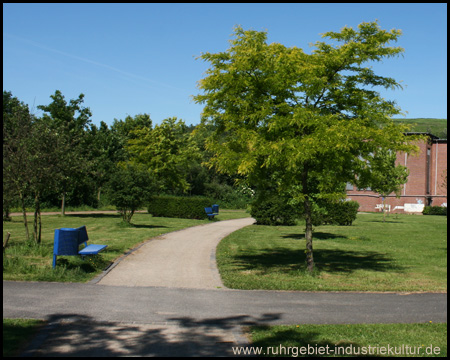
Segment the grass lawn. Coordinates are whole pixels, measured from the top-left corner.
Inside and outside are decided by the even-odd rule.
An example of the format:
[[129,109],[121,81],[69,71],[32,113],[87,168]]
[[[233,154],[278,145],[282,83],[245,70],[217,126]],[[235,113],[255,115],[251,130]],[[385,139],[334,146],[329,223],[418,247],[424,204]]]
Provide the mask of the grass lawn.
[[23,351],[31,339],[39,329],[41,327],[46,323],[42,320],[28,319],[3,319],[3,357],[9,357],[16,356],[20,355],[20,351]]
[[225,286],[236,289],[299,290],[308,291],[394,291],[447,292],[447,216],[390,215],[385,223],[382,222],[382,214],[358,214],[357,220],[350,226],[319,226],[315,228],[313,244],[316,271],[312,276],[306,272],[305,255],[304,225],[271,227],[254,225],[233,233],[219,243],[216,256],[220,273]]
[[[406,357],[415,356],[423,356],[447,357],[447,323],[426,323],[424,324],[370,324],[348,325],[312,325],[253,327],[249,330],[249,335],[252,340],[252,346],[261,348],[261,355],[268,356],[282,356],[286,357],[309,356],[398,356]],[[312,354],[313,350],[323,353]],[[308,356],[308,346],[310,352]]]
[[[59,215],[48,215],[42,216],[43,227],[42,232],[42,243],[39,247],[32,242],[25,241],[25,233],[22,216],[14,216],[11,221],[3,222],[3,239],[8,231],[11,235],[3,261],[3,280],[77,282],[84,282],[92,279],[97,275],[114,260],[139,244],[158,235],[197,225],[208,224],[209,220],[196,220],[152,217],[149,213],[138,213],[133,216],[131,226],[125,225],[118,214],[91,214],[67,215],[63,217]],[[98,255],[87,258],[83,261],[80,257],[72,256],[58,256],[56,269],[52,269],[54,229],[64,227],[75,228],[86,224],[90,243],[109,245],[106,249]],[[214,221],[226,220],[250,216],[244,211],[220,210],[220,214]],[[33,216],[28,217],[30,231],[32,231]]]

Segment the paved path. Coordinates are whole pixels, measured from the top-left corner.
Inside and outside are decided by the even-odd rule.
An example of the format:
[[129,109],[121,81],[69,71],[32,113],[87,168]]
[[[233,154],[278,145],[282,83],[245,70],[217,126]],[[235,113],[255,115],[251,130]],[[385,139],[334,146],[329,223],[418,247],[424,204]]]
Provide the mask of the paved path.
[[216,265],[215,256],[215,249],[220,240],[236,230],[254,223],[254,219],[250,218],[215,222],[211,224],[197,226],[157,237],[146,243],[127,256],[121,261],[98,282],[101,285],[128,286],[156,286],[185,288],[212,289],[223,287]]
[[212,223],[171,233],[151,240],[118,262],[107,272],[89,284],[34,282],[3,282],[3,318],[38,318],[47,320],[48,324],[26,351],[24,355],[54,356],[232,356],[232,346],[249,345],[242,333],[242,326],[285,324],[321,324],[447,322],[447,294],[398,294],[274,291],[244,291],[221,288],[214,257],[214,250],[220,239],[235,230],[252,223],[252,219],[239,219]]

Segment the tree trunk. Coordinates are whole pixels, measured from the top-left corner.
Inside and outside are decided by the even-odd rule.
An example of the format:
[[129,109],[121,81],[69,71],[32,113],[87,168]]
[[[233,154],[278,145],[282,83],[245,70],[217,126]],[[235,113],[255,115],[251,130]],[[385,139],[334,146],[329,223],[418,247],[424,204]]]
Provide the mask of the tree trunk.
[[313,248],[313,236],[312,213],[312,207],[308,196],[306,196],[305,201],[305,212],[306,228],[305,232],[306,246],[306,258],[307,270],[312,273],[314,269]]
[[24,195],[21,191],[19,195],[21,200],[22,210],[23,216],[25,229],[26,235],[26,239],[27,241],[31,238],[30,237],[28,226],[26,211]]
[[124,212],[124,220],[129,224],[131,224],[131,219],[134,214],[134,210],[130,209],[129,212],[126,210]]
[[305,235],[306,243],[306,259],[307,269],[311,274],[314,270],[313,247],[313,236],[312,213],[312,205],[310,199],[308,195],[308,175],[307,164],[304,164],[304,167],[302,175],[302,191],[305,196],[304,207],[304,211],[306,223]]
[[3,221],[10,221],[11,219],[10,215],[9,217],[10,212],[9,207],[9,200],[5,199],[5,195],[3,198]]
[[34,238],[36,243],[39,244],[41,243],[41,216],[40,205],[39,194],[35,194],[35,201],[34,222]]
[[10,238],[11,233],[9,232],[8,231],[7,236],[4,242],[3,243],[3,254],[4,254],[9,240]]
[[61,215],[64,216],[65,216],[65,195],[66,195],[64,191],[62,195],[61,211]]

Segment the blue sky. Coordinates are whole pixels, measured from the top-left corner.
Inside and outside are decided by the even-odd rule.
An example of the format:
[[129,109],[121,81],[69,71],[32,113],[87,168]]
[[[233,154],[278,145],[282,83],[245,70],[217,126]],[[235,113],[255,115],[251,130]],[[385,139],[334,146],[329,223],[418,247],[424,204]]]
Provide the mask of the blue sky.
[[404,56],[390,59],[374,65],[376,73],[403,81],[404,90],[380,91],[385,98],[395,100],[404,112],[408,112],[406,117],[447,118],[447,4],[440,4],[203,4],[3,4],[3,88],[27,104],[38,115],[37,105],[46,105],[51,102],[50,95],[60,89],[67,101],[77,98],[80,93],[86,94],[84,105],[91,109],[93,123],[99,125],[101,120],[111,125],[114,118],[119,119],[147,112],[155,124],[174,115],[189,124],[199,124],[202,106],[193,102],[190,96],[198,94],[197,81],[203,78],[209,64],[195,59],[203,52],[217,52],[227,50],[235,24],[244,28],[268,32],[268,43],[277,42],[289,47],[296,46],[310,52],[310,44],[322,39],[320,34],[329,31],[338,31],[345,26],[357,27],[359,23],[377,20],[383,29],[401,29],[404,33],[396,45],[405,48]]

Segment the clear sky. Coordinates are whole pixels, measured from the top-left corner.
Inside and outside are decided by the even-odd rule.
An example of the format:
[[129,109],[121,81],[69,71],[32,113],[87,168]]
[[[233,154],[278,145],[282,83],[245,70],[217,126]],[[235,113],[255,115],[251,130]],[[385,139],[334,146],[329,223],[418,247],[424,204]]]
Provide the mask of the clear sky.
[[320,34],[329,31],[338,31],[345,26],[357,27],[359,23],[377,20],[382,29],[402,29],[403,35],[395,45],[405,48],[404,56],[385,60],[382,64],[377,63],[374,67],[376,73],[403,81],[404,90],[381,92],[385,98],[395,100],[409,118],[447,118],[447,4],[266,4],[116,4],[19,4],[3,3],[3,90],[10,91],[38,115],[37,105],[48,105],[51,101],[50,96],[59,89],[67,100],[78,98],[79,93],[85,94],[84,105],[91,109],[93,123],[99,125],[101,120],[111,125],[114,118],[123,119],[128,115],[149,113],[155,125],[168,117],[176,116],[189,124],[199,124],[202,106],[193,102],[190,96],[198,94],[197,82],[204,77],[209,64],[195,58],[203,52],[218,52],[228,49],[234,25],[240,25],[244,28],[268,32],[268,43],[277,42],[289,47],[296,46],[310,52],[310,44],[322,39]]

